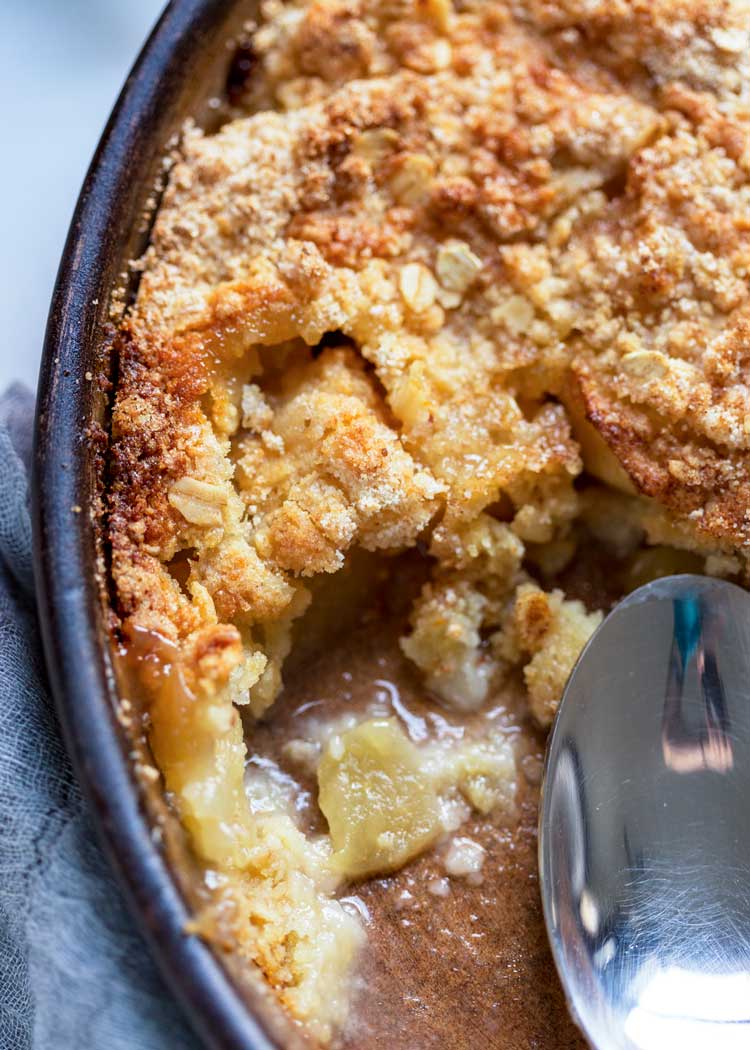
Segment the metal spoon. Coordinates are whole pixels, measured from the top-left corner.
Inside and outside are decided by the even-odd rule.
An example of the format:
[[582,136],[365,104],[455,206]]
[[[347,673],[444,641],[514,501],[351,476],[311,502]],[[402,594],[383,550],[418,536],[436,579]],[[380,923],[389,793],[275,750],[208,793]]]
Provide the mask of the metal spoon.
[[544,912],[553,953],[572,1014],[596,1050],[747,1050],[750,1046],[750,595],[732,583],[687,574],[658,580],[638,589],[617,606],[590,640],[568,682],[548,745],[540,820],[539,864]]

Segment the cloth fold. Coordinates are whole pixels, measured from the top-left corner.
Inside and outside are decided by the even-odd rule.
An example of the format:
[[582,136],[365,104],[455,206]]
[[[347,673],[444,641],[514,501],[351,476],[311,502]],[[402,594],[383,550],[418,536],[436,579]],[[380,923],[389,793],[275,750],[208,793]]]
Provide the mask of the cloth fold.
[[46,681],[34,606],[28,485],[31,456],[34,398],[17,383],[0,398],[0,1049],[13,1050],[198,1050],[199,1044],[158,973],[99,845],[64,748]]

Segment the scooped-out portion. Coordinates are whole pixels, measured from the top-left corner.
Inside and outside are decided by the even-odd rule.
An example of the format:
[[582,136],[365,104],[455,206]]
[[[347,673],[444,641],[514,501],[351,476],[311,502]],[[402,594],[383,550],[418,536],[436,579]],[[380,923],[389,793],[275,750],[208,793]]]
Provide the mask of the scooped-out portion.
[[[119,635],[139,666],[148,699],[145,722],[156,770],[203,866],[214,903],[195,922],[208,938],[220,914],[223,945],[254,966],[313,1043],[384,1040],[359,987],[387,987],[388,964],[377,944],[404,919],[391,900],[394,885],[416,898],[414,875],[455,937],[476,894],[523,893],[506,875],[528,838],[540,741],[579,653],[616,597],[659,575],[691,570],[747,581],[750,534],[750,355],[750,11],[742,0],[656,0],[628,3],[452,0],[267,0],[242,45],[246,79],[232,78],[231,115],[215,135],[186,126],[140,270],[139,292],[120,332],[105,511]],[[490,982],[483,1035],[493,1045],[575,1046],[563,1022],[549,1026],[525,990]],[[418,1048],[442,1044],[421,1013],[430,980],[450,986],[448,971],[475,965],[448,952],[445,972],[402,961],[400,1027]],[[364,638],[386,638],[392,674],[378,675],[370,652],[368,686],[332,695],[326,662],[350,658],[353,679]],[[538,914],[524,897],[520,942],[509,921],[496,920],[526,985],[542,979],[522,954],[544,952]],[[477,942],[475,981],[486,981],[504,952],[489,910],[476,906]],[[525,994],[529,1029],[507,1011]],[[414,921],[427,945],[438,928]]]

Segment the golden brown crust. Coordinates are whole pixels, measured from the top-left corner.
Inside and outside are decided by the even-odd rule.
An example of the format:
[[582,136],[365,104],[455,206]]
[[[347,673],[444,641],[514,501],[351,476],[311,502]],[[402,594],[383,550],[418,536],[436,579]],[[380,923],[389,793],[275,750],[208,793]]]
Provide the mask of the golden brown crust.
[[167,480],[184,475],[192,458],[187,439],[191,425],[201,420],[195,403],[206,387],[201,364],[185,370],[185,359],[160,346],[137,346],[133,335],[125,327],[118,340],[119,377],[110,462],[109,513],[109,534],[112,547],[112,570],[117,583],[119,605],[125,618],[136,615],[141,625],[171,635],[180,628],[185,617],[190,621],[189,609],[177,585],[161,567],[161,553],[175,548],[175,514],[167,500]]
[[[125,335],[114,425],[111,536],[122,612],[168,633],[191,634],[207,610],[162,567],[182,549],[193,553],[191,580],[207,587],[217,620],[267,621],[282,614],[295,593],[288,577],[336,569],[349,545],[409,544],[442,504],[447,522],[469,520],[504,493],[512,499],[519,535],[538,543],[539,481],[569,488],[581,465],[565,411],[544,401],[571,392],[639,489],[727,548],[748,543],[746,372],[750,117],[740,89],[747,82],[743,50],[750,22],[742,4],[687,0],[591,5],[530,3],[513,17],[503,4],[469,5],[462,15],[438,0],[427,5],[270,4],[254,43],[260,62],[255,91],[287,113],[266,112],[232,122],[211,139],[189,129],[154,229],[136,308]],[[258,511],[246,492],[267,485],[283,445],[281,391],[272,392],[278,352],[257,348],[316,341],[334,329],[353,339],[378,376],[373,420],[359,407],[338,419],[339,438],[321,443],[314,468],[304,456],[282,483],[284,497]],[[371,440],[414,463],[390,479],[406,502],[392,504],[406,528],[378,541],[353,507],[358,493],[327,478],[344,449],[365,448]],[[238,432],[240,387],[253,377],[276,398],[265,435]],[[370,485],[378,472],[364,452],[353,469],[359,486]],[[317,412],[327,397],[322,368],[311,368]],[[353,383],[361,367],[350,354],[342,367]],[[408,496],[412,476],[422,477],[422,497]],[[323,524],[327,500],[340,508]]]
[[618,404],[609,389],[596,386],[596,382],[583,373],[579,375],[588,418],[595,426],[642,493],[668,507],[680,518],[689,520],[721,550],[746,546],[750,537],[750,522],[747,511],[750,506],[750,467],[746,453],[696,441],[688,421],[682,427],[669,425],[664,418],[636,406]]

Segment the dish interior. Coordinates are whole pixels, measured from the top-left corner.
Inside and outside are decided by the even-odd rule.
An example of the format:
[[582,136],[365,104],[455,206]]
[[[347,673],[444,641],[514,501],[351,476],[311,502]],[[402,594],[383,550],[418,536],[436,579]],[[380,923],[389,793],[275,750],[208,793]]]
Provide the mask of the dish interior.
[[310,1043],[462,1047],[478,1036],[498,1046],[581,1046],[552,972],[537,897],[534,829],[544,738],[578,653],[617,598],[652,578],[686,570],[746,580],[750,500],[747,364],[749,233],[748,76],[750,21],[741,4],[678,0],[622,5],[400,0],[394,3],[269,2],[238,43],[215,131],[187,125],[173,154],[133,305],[120,328],[106,495],[106,525],[121,659],[140,683],[126,700],[144,747],[138,768],[178,815],[200,874],[192,929],[263,983]]

